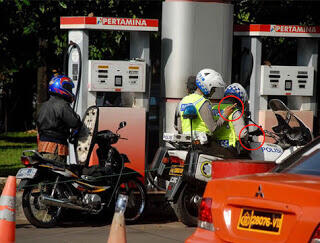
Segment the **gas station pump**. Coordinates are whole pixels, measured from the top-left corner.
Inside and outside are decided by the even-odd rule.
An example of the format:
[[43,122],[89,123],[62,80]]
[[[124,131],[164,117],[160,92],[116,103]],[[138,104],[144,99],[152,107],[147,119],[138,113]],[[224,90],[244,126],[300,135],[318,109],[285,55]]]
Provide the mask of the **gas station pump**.
[[[151,77],[150,72],[150,57],[149,32],[154,31],[158,31],[158,20],[152,19],[142,19],[99,17],[60,17],[60,29],[68,29],[68,38],[69,42],[75,43],[81,48],[80,52],[74,48],[70,52],[68,63],[68,76],[72,78],[77,88],[79,84],[79,99],[76,105],[76,111],[82,117],[88,107],[95,105],[99,106],[99,113],[98,130],[117,130],[118,124],[122,121],[127,121],[127,127],[123,129],[122,136],[128,139],[119,141],[117,145],[120,151],[125,151],[128,157],[131,162],[128,166],[144,175],[146,159],[147,130],[147,115],[149,107],[149,93]],[[130,61],[101,60],[88,60],[89,36],[89,30],[130,31]],[[97,154],[93,151],[90,160],[89,165],[94,165],[98,163]],[[76,163],[73,147],[70,151],[69,163]],[[79,79],[79,73],[80,69],[82,74]]]
[[[314,81],[316,77],[318,60],[318,39],[320,36],[320,26],[314,26],[278,25],[262,25],[255,24],[246,26],[235,26],[234,35],[241,37],[241,43],[242,47],[251,50],[253,61],[252,73],[250,81],[249,92],[250,101],[249,106],[252,119],[260,124],[265,129],[270,129],[276,122],[271,110],[268,110],[268,101],[270,96],[279,96],[286,97],[287,105],[309,128],[312,132],[314,116],[317,116],[316,99],[316,84]],[[297,66],[283,66],[261,65],[262,44],[261,40],[261,36],[297,38],[298,47],[297,50]],[[243,72],[244,63],[241,63]]]

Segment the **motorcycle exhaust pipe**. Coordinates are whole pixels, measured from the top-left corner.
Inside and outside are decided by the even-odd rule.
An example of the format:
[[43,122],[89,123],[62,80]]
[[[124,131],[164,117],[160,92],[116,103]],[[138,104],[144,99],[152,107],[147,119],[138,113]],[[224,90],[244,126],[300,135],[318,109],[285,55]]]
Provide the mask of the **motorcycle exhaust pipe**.
[[78,205],[76,205],[72,203],[57,199],[52,198],[44,195],[43,194],[40,198],[40,200],[43,204],[51,206],[61,207],[73,209],[78,210],[89,211],[89,209],[84,208]]

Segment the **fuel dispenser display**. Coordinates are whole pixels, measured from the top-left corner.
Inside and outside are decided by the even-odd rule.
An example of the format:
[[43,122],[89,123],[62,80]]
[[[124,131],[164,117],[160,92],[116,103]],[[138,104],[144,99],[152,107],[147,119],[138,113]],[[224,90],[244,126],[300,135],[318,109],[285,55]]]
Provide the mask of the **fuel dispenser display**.
[[305,66],[272,66],[263,65],[261,68],[261,83],[260,94],[264,96],[269,95],[277,95],[281,96],[285,95],[302,96],[313,96],[314,76],[314,68]]
[[136,60],[128,61],[99,60],[89,60],[89,71],[88,91],[113,92],[145,92],[145,88],[146,64],[144,61],[134,61]]

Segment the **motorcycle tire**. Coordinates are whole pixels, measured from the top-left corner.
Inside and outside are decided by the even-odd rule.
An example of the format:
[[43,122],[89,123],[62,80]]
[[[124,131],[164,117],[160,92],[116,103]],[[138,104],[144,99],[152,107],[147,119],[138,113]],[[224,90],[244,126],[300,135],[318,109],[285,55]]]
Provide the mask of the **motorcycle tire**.
[[185,184],[180,194],[176,203],[171,203],[171,205],[176,215],[179,220],[180,221],[187,226],[193,227],[197,226],[198,216],[198,212],[199,204],[195,202],[194,203],[195,198],[201,199],[202,195],[202,193],[197,190],[193,187],[188,185],[189,184]]
[[[36,227],[41,228],[48,228],[56,226],[60,220],[62,216],[62,208],[60,207],[48,206],[44,205],[39,202],[40,191],[37,182],[30,187],[25,188],[22,197],[22,205],[24,213],[29,222]],[[45,190],[49,193],[52,189],[52,183],[48,182],[41,182],[44,186]],[[58,185],[56,189],[57,194],[61,196],[61,192]]]
[[128,200],[126,209],[124,214],[126,222],[127,223],[132,224],[136,222],[142,217],[145,210],[147,198],[147,195],[145,187],[139,179],[135,178],[130,178],[122,181],[117,189],[116,194],[116,200],[118,197],[119,193],[123,194],[128,195]]

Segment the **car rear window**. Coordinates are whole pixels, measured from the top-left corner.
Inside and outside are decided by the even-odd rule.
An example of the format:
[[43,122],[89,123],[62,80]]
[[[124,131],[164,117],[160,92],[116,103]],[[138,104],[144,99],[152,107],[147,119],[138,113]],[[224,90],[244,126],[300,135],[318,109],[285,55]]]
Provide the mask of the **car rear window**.
[[301,159],[298,160],[290,166],[282,171],[282,173],[303,174],[320,176],[320,148],[319,143],[318,145],[312,148],[303,154],[302,155]]

